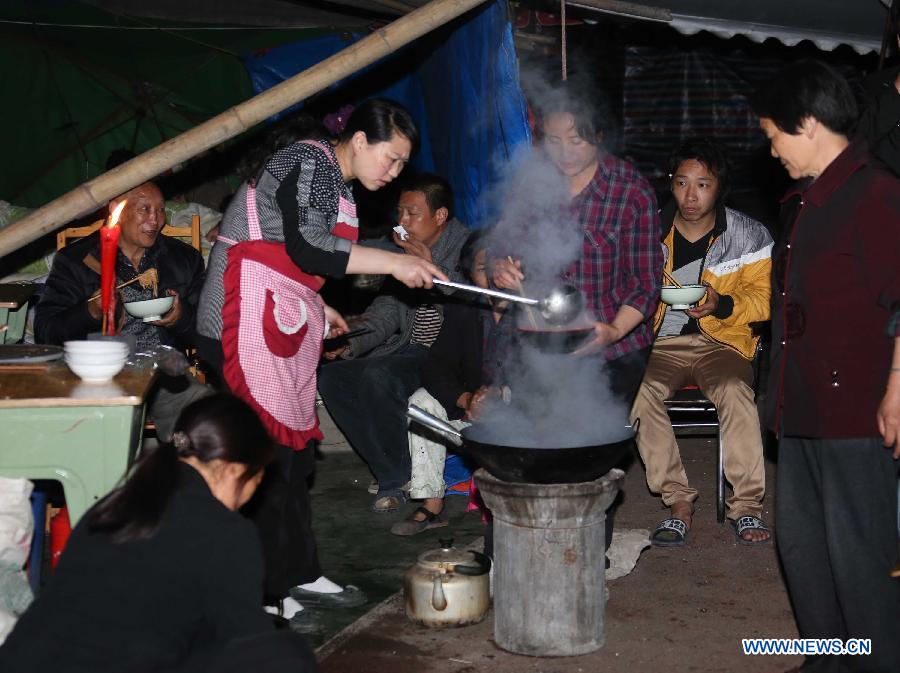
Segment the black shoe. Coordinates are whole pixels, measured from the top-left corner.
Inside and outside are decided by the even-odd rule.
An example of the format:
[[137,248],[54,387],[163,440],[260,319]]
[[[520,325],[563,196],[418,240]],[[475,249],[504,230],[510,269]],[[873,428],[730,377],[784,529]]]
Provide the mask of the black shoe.
[[269,615],[274,625],[276,630],[282,630],[290,628],[290,621],[283,617],[279,615]]

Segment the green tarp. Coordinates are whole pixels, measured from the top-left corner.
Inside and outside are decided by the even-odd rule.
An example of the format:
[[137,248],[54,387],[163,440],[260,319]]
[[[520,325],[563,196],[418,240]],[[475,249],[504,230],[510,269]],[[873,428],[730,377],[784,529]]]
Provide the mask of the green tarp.
[[0,128],[0,143],[5,161],[0,176],[0,199],[22,206],[37,207],[104,172],[107,157],[114,149],[127,148],[139,154],[254,95],[241,59],[244,54],[340,29],[276,30],[175,25],[114,15],[86,4],[19,0],[0,4],[0,89],[3,99]]

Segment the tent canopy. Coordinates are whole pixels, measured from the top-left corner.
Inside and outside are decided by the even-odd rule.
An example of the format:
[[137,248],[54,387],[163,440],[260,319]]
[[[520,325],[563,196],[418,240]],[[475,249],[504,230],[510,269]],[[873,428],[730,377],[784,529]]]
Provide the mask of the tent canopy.
[[[37,3],[26,0],[11,0],[0,9],[0,59],[4,64],[0,85],[14,105],[6,106],[0,137],[8,156],[15,157],[15,168],[0,172],[0,198],[34,207],[103,172],[107,156],[113,149],[128,148],[140,153],[249,97],[253,91],[243,63],[247,54],[346,30],[360,34],[374,23],[386,21],[427,0],[149,0],[95,0]],[[634,4],[670,10],[673,27],[685,33],[707,30],[727,38],[740,33],[758,41],[773,37],[791,45],[806,38],[825,50],[845,43],[862,53],[878,49],[886,11],[881,0],[637,0]],[[603,0],[571,0],[609,8],[616,15],[626,3]],[[541,8],[552,9],[556,3],[540,3]],[[538,0],[524,1],[538,7]]]
[[0,13],[0,86],[11,105],[5,105],[0,139],[9,163],[0,174],[0,199],[35,208],[103,172],[111,151],[124,148],[140,154],[253,96],[253,90],[242,59],[250,52],[321,35],[323,29],[242,30],[205,30],[201,23],[175,29],[170,23],[123,16],[81,3],[30,3],[24,2],[6,4]]
[[880,50],[886,10],[881,0],[655,0],[651,4],[669,9],[672,13],[672,26],[683,33],[690,35],[704,29],[725,38],[740,34],[758,42],[772,37],[790,46],[809,39],[821,49],[830,51],[842,44],[848,45],[861,54]]
[[[609,13],[628,15],[622,6],[628,4],[667,9],[672,13],[672,27],[687,35],[706,30],[723,37],[744,35],[756,41],[775,38],[791,46],[803,40],[810,40],[823,50],[831,50],[841,44],[847,44],[861,54],[879,50],[888,0],[632,0],[625,2],[572,0],[573,4],[609,7]],[[336,25],[363,25],[373,17],[396,15],[404,6],[415,7],[425,4],[426,0],[195,0],[189,3],[177,0],[90,0],[93,4],[132,15],[167,19],[250,25],[306,27]],[[551,10],[559,1],[525,0],[521,4]]]

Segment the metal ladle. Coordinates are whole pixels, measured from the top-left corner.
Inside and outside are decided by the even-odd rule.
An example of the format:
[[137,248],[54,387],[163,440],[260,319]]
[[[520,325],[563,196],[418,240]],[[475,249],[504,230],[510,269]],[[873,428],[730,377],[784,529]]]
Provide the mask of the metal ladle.
[[531,306],[535,306],[545,320],[552,325],[564,325],[575,319],[583,311],[583,299],[581,293],[574,287],[570,285],[562,285],[555,288],[544,299],[535,299],[509,293],[451,281],[444,281],[434,277],[433,282],[435,284],[502,299]]

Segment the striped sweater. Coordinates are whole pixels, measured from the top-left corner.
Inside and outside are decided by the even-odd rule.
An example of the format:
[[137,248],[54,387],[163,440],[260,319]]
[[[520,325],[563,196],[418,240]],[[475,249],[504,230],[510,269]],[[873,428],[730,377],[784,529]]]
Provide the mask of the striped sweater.
[[[285,242],[288,253],[297,265],[307,273],[338,278],[344,276],[352,243],[331,233],[337,221],[340,196],[352,203],[353,197],[350,187],[344,181],[328,142],[322,141],[327,151],[314,146],[297,142],[280,150],[268,160],[256,187],[257,210],[264,241]],[[210,253],[206,277],[197,316],[197,330],[200,334],[217,340],[221,338],[222,324],[221,312],[224,301],[223,276],[227,262],[228,244],[218,240]],[[246,201],[247,184],[243,183],[235,194],[224,216],[219,236],[239,242],[249,240]]]

